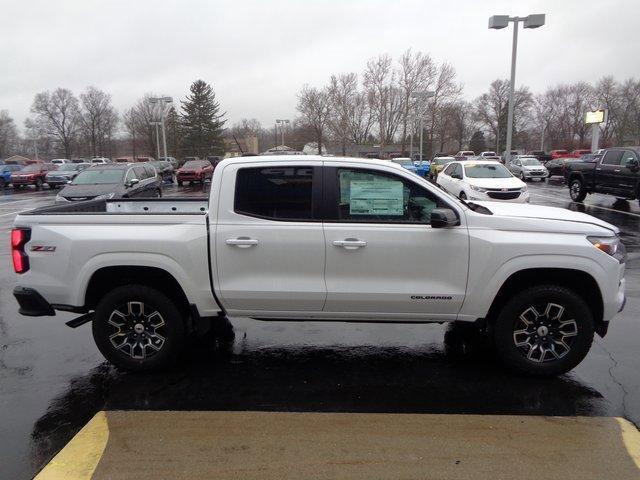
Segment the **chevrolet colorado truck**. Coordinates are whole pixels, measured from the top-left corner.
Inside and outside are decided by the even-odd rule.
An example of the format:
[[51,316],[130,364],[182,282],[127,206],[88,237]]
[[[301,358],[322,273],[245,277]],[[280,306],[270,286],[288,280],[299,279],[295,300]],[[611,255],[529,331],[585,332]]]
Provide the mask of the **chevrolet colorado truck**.
[[640,199],[640,147],[618,147],[606,149],[601,157],[595,162],[570,162],[565,169],[565,179],[568,186],[571,199],[576,202],[582,202],[589,193],[598,193],[607,194],[626,199]]
[[123,369],[146,370],[164,367],[176,360],[187,338],[235,315],[265,320],[380,322],[475,322],[490,337],[504,363],[517,371],[535,375],[554,375],[573,369],[587,354],[595,333],[605,335],[610,321],[625,304],[625,252],[616,227],[586,214],[542,206],[462,201],[390,161],[312,156],[275,156],[267,158],[249,157],[223,160],[214,171],[209,199],[124,199],[91,201],[45,207],[17,215],[11,235],[12,258],[18,281],[14,293],[23,315],[46,316],[62,310],[82,314],[67,324],[74,327],[91,321],[94,339],[105,358]]

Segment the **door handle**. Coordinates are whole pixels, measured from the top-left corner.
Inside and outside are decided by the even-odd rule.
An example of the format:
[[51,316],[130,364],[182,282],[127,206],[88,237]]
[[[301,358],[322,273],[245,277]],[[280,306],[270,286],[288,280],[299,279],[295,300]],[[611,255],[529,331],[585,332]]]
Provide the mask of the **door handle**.
[[614,169],[615,174],[616,173],[618,173],[622,170],[620,169]]
[[603,168],[597,168],[594,170],[599,171],[603,170],[601,169]]
[[258,240],[247,237],[239,237],[237,238],[228,239],[224,242],[228,245],[232,246],[236,246],[240,248],[248,248],[258,244]]
[[366,246],[368,242],[356,239],[349,238],[344,240],[336,240],[332,242],[334,246],[342,247],[349,250],[361,248]]

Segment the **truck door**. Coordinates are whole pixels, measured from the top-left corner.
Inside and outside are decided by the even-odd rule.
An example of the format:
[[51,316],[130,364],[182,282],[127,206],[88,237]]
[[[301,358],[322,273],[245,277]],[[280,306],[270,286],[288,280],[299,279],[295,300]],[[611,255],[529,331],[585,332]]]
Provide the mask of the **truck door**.
[[217,206],[217,222],[214,239],[215,247],[212,264],[217,270],[217,288],[221,302],[229,314],[270,317],[303,317],[305,312],[321,312],[326,298],[326,289],[324,281],[325,249],[322,221],[316,207],[322,194],[320,168],[322,161],[292,162],[271,162],[262,158],[260,162],[245,164],[234,164],[224,167]]
[[608,149],[601,160],[600,164],[596,165],[595,172],[595,189],[600,192],[607,193],[621,193],[620,177],[621,169],[621,165],[620,165],[623,153],[624,150]]
[[619,182],[627,197],[636,197],[638,194],[638,187],[640,179],[640,175],[638,165],[638,156],[633,150],[625,150],[623,153],[620,166],[620,170]]
[[[465,297],[469,252],[469,240],[463,212],[436,190],[380,167],[348,167],[336,164],[324,167],[325,204],[326,272],[327,299],[324,312],[340,312],[345,318],[390,320],[419,319],[455,319]],[[461,226],[435,229],[430,226],[430,213],[436,207],[452,208],[460,215]]]

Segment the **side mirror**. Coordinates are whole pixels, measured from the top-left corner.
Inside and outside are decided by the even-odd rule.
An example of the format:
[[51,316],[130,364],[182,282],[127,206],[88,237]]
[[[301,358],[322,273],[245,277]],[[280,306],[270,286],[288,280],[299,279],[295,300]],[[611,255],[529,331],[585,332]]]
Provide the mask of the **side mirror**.
[[460,174],[459,174],[455,173],[451,175],[451,178],[460,179],[461,181],[462,177]]
[[455,213],[452,209],[444,208],[437,208],[432,211],[430,219],[430,224],[432,228],[443,228],[448,227],[455,226],[459,225],[459,220]]
[[638,170],[640,166],[640,164],[638,160],[636,159],[630,159],[629,161],[628,159],[626,166],[632,170]]
[[129,181],[127,186],[130,187],[131,187],[139,183],[139,179],[135,178],[134,178]]

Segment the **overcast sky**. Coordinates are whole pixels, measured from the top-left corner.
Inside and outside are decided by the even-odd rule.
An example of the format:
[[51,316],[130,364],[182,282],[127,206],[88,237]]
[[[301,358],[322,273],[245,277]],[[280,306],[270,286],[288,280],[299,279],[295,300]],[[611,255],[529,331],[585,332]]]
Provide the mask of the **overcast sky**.
[[244,117],[258,119],[267,127],[277,118],[294,118],[297,92],[305,82],[321,87],[332,73],[361,72],[368,58],[385,52],[397,57],[408,48],[429,53],[437,61],[449,61],[455,68],[469,100],[486,90],[492,79],[509,76],[512,29],[488,30],[488,17],[493,14],[526,15],[532,13],[547,13],[547,24],[540,29],[519,31],[517,83],[529,85],[535,93],[552,84],[581,80],[592,81],[609,74],[621,79],[640,75],[640,0],[425,1],[415,0],[185,0],[181,1],[115,0],[3,0],[0,34],[0,109],[7,109],[21,128],[35,93],[59,87],[69,88],[78,94],[91,84],[111,94],[117,110],[128,108],[147,91],[183,99],[192,80],[201,78],[212,84],[230,124]]

